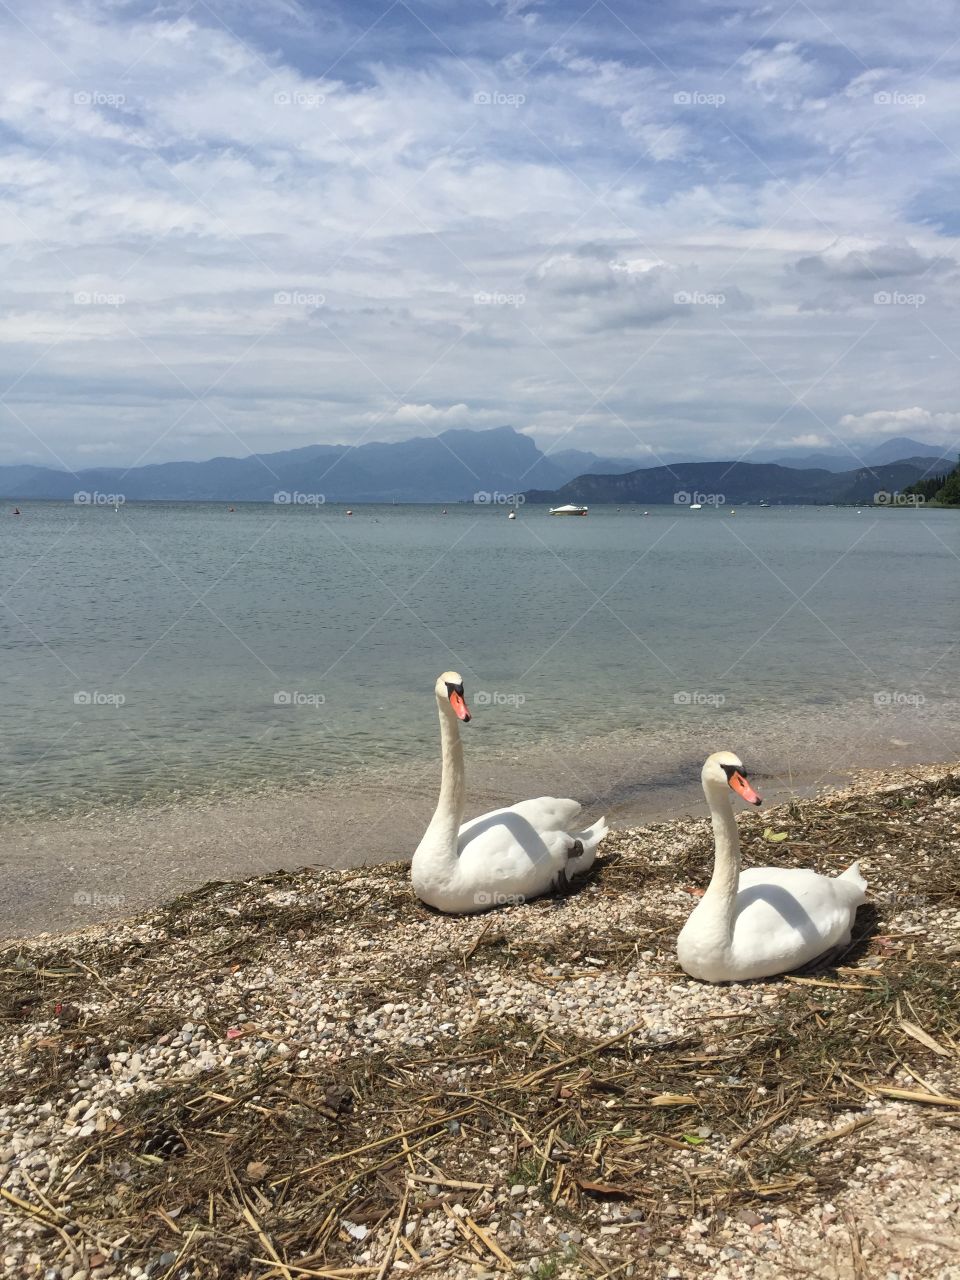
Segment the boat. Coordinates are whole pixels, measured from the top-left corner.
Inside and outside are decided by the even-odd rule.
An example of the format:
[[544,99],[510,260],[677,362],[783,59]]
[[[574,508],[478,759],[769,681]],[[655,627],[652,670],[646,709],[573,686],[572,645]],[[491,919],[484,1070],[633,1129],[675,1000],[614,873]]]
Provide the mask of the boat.
[[696,510],[702,510],[702,503],[692,503],[689,508],[691,511]]
[[515,511],[510,511],[507,516],[508,520],[516,520],[517,516]]
[[588,507],[581,505],[571,504],[567,504],[556,508],[549,509],[549,514],[555,516],[586,516],[588,513]]

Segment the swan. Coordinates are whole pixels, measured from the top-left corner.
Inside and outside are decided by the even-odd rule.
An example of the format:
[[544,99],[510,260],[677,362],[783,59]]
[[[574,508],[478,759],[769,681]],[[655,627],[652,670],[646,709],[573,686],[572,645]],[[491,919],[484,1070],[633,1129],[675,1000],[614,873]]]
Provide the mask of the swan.
[[715,865],[710,884],[677,938],[677,955],[682,968],[691,976],[708,982],[741,981],[788,973],[850,942],[856,910],[865,900],[867,886],[856,862],[835,879],[807,869],[751,868],[741,873],[740,844],[730,789],[748,803],[759,806],[762,800],[750,784],[741,761],[731,752],[719,752],[707,758],[700,777],[710,811],[715,839]]
[[413,889],[421,900],[446,913],[466,914],[542,895],[587,871],[594,861],[598,844],[608,831],[603,817],[587,829],[571,835],[566,829],[580,813],[581,805],[574,800],[541,797],[487,813],[461,826],[464,808],[465,778],[459,721],[470,722],[461,674],[447,671],[438,678],[435,688],[441,731],[442,764],[440,794],[435,813],[413,857],[411,869]]

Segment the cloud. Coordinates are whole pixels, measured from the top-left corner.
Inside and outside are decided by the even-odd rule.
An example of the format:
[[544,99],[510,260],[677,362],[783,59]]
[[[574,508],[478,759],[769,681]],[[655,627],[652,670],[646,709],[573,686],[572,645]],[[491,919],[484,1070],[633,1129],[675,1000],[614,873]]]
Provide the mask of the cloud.
[[783,41],[768,49],[749,49],[740,60],[743,81],[747,86],[758,91],[764,102],[792,108],[800,104],[811,90],[822,81],[824,70],[806,59],[795,42]]
[[906,409],[892,410],[874,410],[861,415],[847,414],[842,417],[839,424],[842,430],[856,437],[877,437],[887,435],[895,436],[908,432],[920,431],[925,435],[924,443],[959,445],[960,441],[960,411],[935,412],[917,406]]
[[852,248],[836,245],[821,253],[801,257],[795,265],[799,274],[855,281],[937,274],[956,268],[956,260],[947,256],[926,256],[909,243],[899,244],[878,244]]
[[811,432],[790,437],[785,441],[785,445],[792,448],[821,448],[832,447],[836,442],[826,435]]
[[[745,448],[778,421],[797,437],[913,429],[893,414],[862,427],[877,404],[947,406],[915,428],[950,431],[957,358],[955,159],[960,100],[960,50],[944,49],[942,22],[886,1],[873,11],[831,13],[829,29],[801,4],[778,14],[742,4],[718,18],[686,0],[631,37],[629,13],[512,0],[461,9],[393,7],[371,26],[353,6],[288,3],[189,9],[35,0],[27,27],[0,6],[8,71],[0,87],[1,432],[5,460],[161,460],[512,422],[533,436],[612,455],[704,451],[733,422]],[[923,295],[923,304],[876,305],[877,279],[891,295]]]

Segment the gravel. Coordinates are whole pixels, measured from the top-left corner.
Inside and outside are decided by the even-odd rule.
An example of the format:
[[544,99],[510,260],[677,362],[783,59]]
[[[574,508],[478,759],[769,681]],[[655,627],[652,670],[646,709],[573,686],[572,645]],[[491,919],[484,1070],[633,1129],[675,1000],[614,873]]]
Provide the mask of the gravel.
[[[955,989],[960,960],[960,785],[955,769],[919,769],[908,784],[875,774],[840,792],[742,820],[747,857],[839,868],[861,855],[876,907],[859,948],[834,969],[799,978],[712,988],[687,979],[676,965],[671,944],[709,872],[709,824],[686,820],[617,832],[606,841],[597,875],[573,894],[465,919],[438,916],[414,901],[402,866],[342,872],[308,870],[208,888],[131,921],[70,935],[20,941],[4,950],[0,1098],[0,1276],[81,1280],[285,1275],[270,1259],[274,1248],[304,1275],[336,1268],[473,1278],[513,1268],[542,1278],[607,1274],[768,1280],[795,1275],[906,1280],[960,1279],[960,1022]],[[326,1116],[362,1115],[363,1128],[328,1130],[314,1152],[306,1126],[284,1144],[280,1083]],[[373,1133],[383,1168],[334,1164]],[[317,1218],[296,1208],[316,1188],[304,1168],[330,1168]],[[467,1099],[480,1097],[499,1118],[479,1125]],[[198,1099],[224,1113],[190,1127]],[[791,832],[786,844],[764,844],[768,825]],[[394,1134],[421,1126],[405,1152]],[[881,1089],[909,1090],[924,1102],[888,1096]],[[226,1138],[210,1156],[203,1144],[214,1133]]]

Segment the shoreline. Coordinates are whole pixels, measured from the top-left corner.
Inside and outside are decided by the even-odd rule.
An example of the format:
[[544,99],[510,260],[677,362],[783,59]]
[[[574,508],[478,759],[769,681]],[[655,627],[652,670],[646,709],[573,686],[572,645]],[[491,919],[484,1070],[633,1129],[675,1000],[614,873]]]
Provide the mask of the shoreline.
[[[313,866],[343,870],[410,859],[434,809],[439,765],[430,757],[403,766],[355,771],[344,778],[306,786],[264,785],[261,789],[153,803],[114,805],[62,817],[8,818],[0,824],[0,871],[18,891],[0,905],[0,940],[60,932],[126,919],[212,880],[232,880]],[[515,749],[469,753],[467,818],[539,793],[579,798],[590,821],[604,812],[611,828],[644,827],[680,816],[700,816],[704,812],[699,773],[704,755],[704,727],[692,724],[668,749],[659,745],[652,752],[629,730],[584,742],[580,752],[543,743],[521,754]],[[953,758],[943,750],[947,744],[915,722],[911,741],[887,736],[897,721],[869,738],[844,739],[833,720],[824,725],[813,719],[793,723],[789,752],[779,730],[754,732],[751,750],[741,748],[765,799],[763,812],[875,769],[935,766]],[[709,731],[710,750],[746,739],[742,727],[720,724]]]
[[[617,831],[604,843],[596,870],[576,892],[470,917],[441,917],[414,901],[404,864],[338,872],[312,868],[202,887],[136,919],[7,946],[0,972],[0,1049],[9,1068],[0,1095],[0,1179],[8,1228],[0,1275],[21,1275],[28,1256],[60,1280],[82,1268],[97,1280],[163,1275],[176,1263],[203,1277],[422,1273],[458,1280],[513,1270],[569,1280],[636,1262],[637,1274],[668,1280],[707,1269],[720,1280],[780,1280],[791,1255],[818,1273],[842,1258],[863,1258],[849,1275],[895,1273],[907,1280],[957,1280],[960,1150],[943,1135],[960,1105],[960,762],[899,772],[872,771],[818,798],[739,816],[746,863],[815,864],[833,874],[859,856],[871,889],[848,954],[813,974],[714,987],[688,980],[675,964],[674,939],[712,865],[712,835],[705,815]],[[785,842],[765,842],[767,824],[788,833]]]

